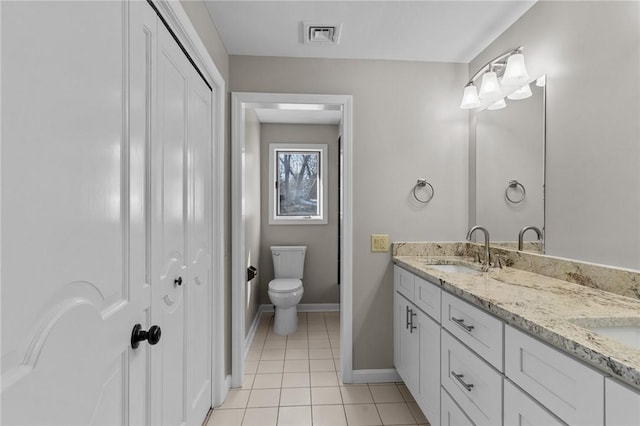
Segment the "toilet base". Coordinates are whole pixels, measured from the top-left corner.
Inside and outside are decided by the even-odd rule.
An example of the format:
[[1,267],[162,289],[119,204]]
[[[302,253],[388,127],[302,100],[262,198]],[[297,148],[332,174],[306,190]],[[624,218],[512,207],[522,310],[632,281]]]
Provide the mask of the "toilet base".
[[298,322],[297,311],[297,305],[289,307],[279,307],[275,306],[274,333],[278,335],[288,335],[294,333],[297,329]]

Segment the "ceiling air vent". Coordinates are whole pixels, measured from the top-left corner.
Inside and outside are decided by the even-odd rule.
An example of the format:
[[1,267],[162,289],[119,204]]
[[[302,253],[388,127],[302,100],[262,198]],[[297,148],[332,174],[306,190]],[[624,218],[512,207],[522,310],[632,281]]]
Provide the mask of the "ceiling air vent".
[[303,39],[305,44],[330,44],[337,45],[340,40],[341,24],[336,25],[312,23],[308,22],[303,22]]

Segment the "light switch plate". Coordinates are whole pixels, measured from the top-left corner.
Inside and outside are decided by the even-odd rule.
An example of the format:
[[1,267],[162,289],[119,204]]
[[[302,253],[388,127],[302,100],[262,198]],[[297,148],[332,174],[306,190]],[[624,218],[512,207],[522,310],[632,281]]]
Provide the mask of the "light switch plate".
[[371,252],[389,252],[389,235],[385,234],[371,234]]

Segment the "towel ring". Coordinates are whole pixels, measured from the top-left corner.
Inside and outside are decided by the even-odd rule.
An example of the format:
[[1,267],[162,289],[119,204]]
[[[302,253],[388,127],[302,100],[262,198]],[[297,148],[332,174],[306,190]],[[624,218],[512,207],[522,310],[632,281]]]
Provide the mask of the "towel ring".
[[[431,201],[435,194],[434,188],[433,187],[430,183],[425,180],[427,179],[418,179],[416,184],[413,188],[413,197],[419,202],[425,204]],[[426,187],[427,185],[430,189],[430,196],[426,199],[420,199],[416,193],[416,190],[419,188]]]
[[[514,204],[518,204],[524,201],[526,197],[526,190],[522,183],[521,183],[516,180],[510,180],[508,185],[505,191],[505,196],[509,202],[510,202]],[[519,199],[515,199],[511,198],[509,194],[509,189],[512,188],[520,188],[522,193],[521,198]]]

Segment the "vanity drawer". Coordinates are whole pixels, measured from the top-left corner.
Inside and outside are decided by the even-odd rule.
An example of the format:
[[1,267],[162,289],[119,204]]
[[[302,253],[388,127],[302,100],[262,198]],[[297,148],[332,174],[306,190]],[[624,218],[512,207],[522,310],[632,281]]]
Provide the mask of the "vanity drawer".
[[475,307],[448,293],[442,291],[442,325],[450,332],[497,369],[503,372],[503,322]]
[[441,426],[475,426],[445,390],[441,388]]
[[441,384],[472,421],[476,425],[496,426],[502,424],[502,376],[470,350],[444,330],[441,335],[442,348],[441,357]]
[[566,424],[557,419],[544,408],[509,381],[505,379],[504,384],[504,426],[536,425],[553,426],[563,426]]
[[413,301],[414,297],[415,275],[402,268],[394,265],[394,282],[395,290],[402,294],[406,297],[411,301]]
[[441,314],[441,294],[442,292],[440,287],[415,275],[415,285],[414,289],[415,291],[414,302],[418,308],[419,308],[434,319],[439,323],[441,322],[440,312]]
[[510,326],[506,326],[505,335],[505,375],[562,420],[571,425],[604,425],[604,376],[553,348],[521,332]]

